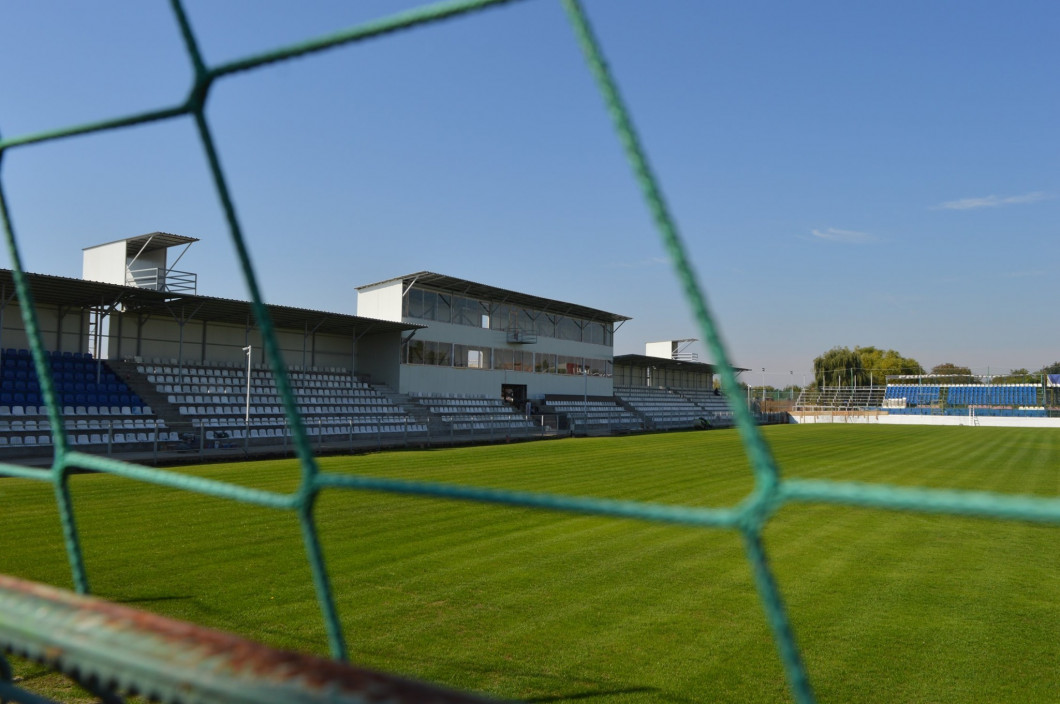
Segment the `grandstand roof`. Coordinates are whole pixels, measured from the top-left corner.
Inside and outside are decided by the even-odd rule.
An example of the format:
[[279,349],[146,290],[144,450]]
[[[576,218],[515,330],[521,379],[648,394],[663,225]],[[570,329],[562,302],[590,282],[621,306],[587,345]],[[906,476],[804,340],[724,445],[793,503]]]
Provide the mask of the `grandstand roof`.
[[155,232],[116,240],[111,242],[84,248],[89,249],[119,242],[125,242],[127,255],[134,255],[141,252],[148,252],[180,245],[198,242],[199,238],[160,232]]
[[[247,301],[176,293],[42,274],[27,274],[34,301],[38,304],[84,307],[105,306],[120,302],[127,311],[170,316],[180,307],[189,319],[244,325],[254,321],[251,303]],[[302,330],[306,328],[325,334],[348,335],[361,334],[369,332],[408,331],[426,327],[421,325],[379,320],[340,313],[266,304],[270,316],[276,328]],[[8,269],[0,269],[0,288],[5,299],[14,293],[13,272]]]
[[356,287],[358,291],[383,284],[401,281],[404,287],[415,284],[445,292],[502,303],[512,304],[546,312],[574,316],[599,321],[618,322],[630,320],[630,317],[616,314],[585,306],[517,292],[450,276],[424,271]]
[[[616,355],[613,359],[613,365],[624,365],[638,367],[653,367],[661,369],[691,371],[713,373],[718,369],[715,365],[704,363],[669,359],[637,354]],[[746,368],[733,367],[736,373],[750,371]]]

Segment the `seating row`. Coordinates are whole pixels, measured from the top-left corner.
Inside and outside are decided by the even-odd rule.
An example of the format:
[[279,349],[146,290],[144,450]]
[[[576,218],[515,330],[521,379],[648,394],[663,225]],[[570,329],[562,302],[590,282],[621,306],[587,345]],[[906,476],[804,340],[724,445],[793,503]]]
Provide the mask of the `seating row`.
[[[46,354],[52,359],[79,360],[93,360],[91,353],[85,352],[57,351],[47,351]],[[10,358],[27,360],[32,359],[31,351],[27,349],[7,348],[3,350],[2,356],[5,360]]]
[[[350,416],[367,415],[382,417],[394,415],[405,415],[404,410],[391,406],[360,406],[338,405],[314,405],[312,406],[299,406],[299,412],[304,416],[310,416],[326,414],[331,415],[341,414]],[[177,407],[179,412],[182,416],[194,417],[226,415],[244,417],[247,410],[245,406],[227,405],[211,405],[197,406],[185,405]],[[285,415],[283,406],[250,406],[250,416],[265,415]]]
[[[409,434],[414,433],[419,434],[427,432],[427,426],[423,424],[384,424],[374,423],[354,426],[337,424],[318,426],[314,425],[306,426],[305,430],[307,435],[313,437],[349,437],[350,435]],[[248,439],[291,438],[293,434],[289,427],[272,427],[270,428],[261,428],[222,430],[207,430],[205,434],[207,440],[216,443],[223,443],[227,441]]]
[[[114,429],[143,429],[166,428],[165,422],[161,419],[132,419],[128,418],[110,419],[92,418],[94,419],[64,420],[63,426],[66,430],[91,429],[101,430]],[[52,427],[50,421],[46,420],[0,420],[0,432],[15,431],[48,430]]]
[[[159,430],[157,434],[153,431],[149,432],[127,433],[92,433],[72,434],[68,437],[72,445],[79,446],[94,445],[98,446],[135,444],[140,445],[157,442],[176,442],[179,436],[176,432]],[[49,446],[53,444],[51,435],[0,435],[0,447]]]
[[[185,380],[189,378],[203,378],[220,381],[235,382],[241,381],[246,384],[246,366],[238,368],[222,368],[187,365],[183,367],[167,366],[136,365],[138,373],[148,376],[176,377]],[[308,372],[288,370],[288,377],[293,380],[318,383],[353,384],[364,386],[364,382],[351,378],[350,374]],[[251,370],[252,384],[255,379],[273,380],[271,368],[263,368],[259,366]]]
[[[79,406],[66,405],[61,408],[61,416],[150,416],[154,413],[149,406]],[[10,406],[0,405],[0,417],[7,416],[48,416],[47,406],[22,406],[18,405]]]

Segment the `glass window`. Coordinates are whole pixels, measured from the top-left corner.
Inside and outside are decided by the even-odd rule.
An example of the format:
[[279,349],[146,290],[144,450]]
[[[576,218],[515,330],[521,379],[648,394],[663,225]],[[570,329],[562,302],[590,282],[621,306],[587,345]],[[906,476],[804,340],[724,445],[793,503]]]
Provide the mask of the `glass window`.
[[557,355],[556,373],[561,374],[581,375],[582,371],[582,358],[565,355]]
[[611,376],[611,364],[610,360],[586,358],[584,361],[585,367],[587,368],[589,376],[594,376],[607,377]]
[[425,363],[440,366],[452,366],[452,343],[428,342],[425,346]]
[[605,323],[604,326],[604,340],[603,344],[610,346],[613,346],[613,323]]
[[461,296],[454,296],[452,300],[452,323],[478,327],[480,323],[479,317],[480,313],[478,302],[473,299],[466,298]]
[[521,308],[517,310],[516,323],[519,330],[531,332],[536,330],[535,320],[539,315],[534,311]]
[[504,304],[493,304],[492,317],[491,321],[493,330],[507,330],[510,326],[510,320],[511,310],[509,306]]
[[584,332],[583,341],[589,343],[601,345],[604,344],[604,324],[596,322],[590,322],[585,327]]
[[423,298],[423,291],[412,287],[407,296],[408,309],[407,313],[409,317],[422,319],[424,315]]
[[447,343],[417,340],[411,340],[407,346],[407,354],[405,361],[409,364],[421,364],[441,366],[452,366],[452,343]]
[[439,293],[437,293],[435,315],[434,320],[447,323],[451,322],[451,296]]
[[541,314],[536,321],[536,331],[539,336],[555,337],[555,318],[546,314]]
[[419,293],[422,297],[422,314],[420,317],[427,320],[434,320],[436,304],[437,302],[437,294],[432,291],[420,291]]
[[503,348],[493,349],[493,368],[499,370],[515,370],[515,357],[514,350]]
[[556,364],[556,356],[553,354],[535,353],[535,371],[542,373],[554,373]]
[[581,341],[581,330],[579,324],[573,319],[567,316],[558,316],[556,322],[556,338],[564,340]]
[[406,360],[408,364],[423,364],[424,354],[424,342],[421,340],[412,340],[407,344],[408,355]]
[[453,358],[455,367],[474,369],[491,369],[491,349],[487,348],[457,344],[452,347],[454,347]]
[[533,352],[522,350],[514,350],[514,369],[517,371],[533,372]]

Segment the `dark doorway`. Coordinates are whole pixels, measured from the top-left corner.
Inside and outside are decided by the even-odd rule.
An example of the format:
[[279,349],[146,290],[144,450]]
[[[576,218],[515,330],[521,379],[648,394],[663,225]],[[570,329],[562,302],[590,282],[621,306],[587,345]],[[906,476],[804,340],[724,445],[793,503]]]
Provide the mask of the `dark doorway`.
[[503,400],[519,409],[523,409],[526,403],[527,397],[527,386],[518,384],[503,384],[501,394]]

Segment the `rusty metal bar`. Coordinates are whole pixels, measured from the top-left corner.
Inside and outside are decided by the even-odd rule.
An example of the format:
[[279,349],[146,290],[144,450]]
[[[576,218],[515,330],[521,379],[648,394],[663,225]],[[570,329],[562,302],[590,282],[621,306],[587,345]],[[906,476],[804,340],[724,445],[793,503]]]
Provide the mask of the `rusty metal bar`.
[[[135,694],[154,701],[173,704],[326,702],[338,704],[403,703],[471,704],[494,701],[314,656],[274,649],[239,636],[0,574],[0,651],[41,662],[67,675],[108,699]],[[0,696],[18,701],[48,701],[35,694],[20,695],[21,689],[8,682],[0,690]]]

